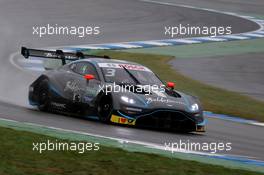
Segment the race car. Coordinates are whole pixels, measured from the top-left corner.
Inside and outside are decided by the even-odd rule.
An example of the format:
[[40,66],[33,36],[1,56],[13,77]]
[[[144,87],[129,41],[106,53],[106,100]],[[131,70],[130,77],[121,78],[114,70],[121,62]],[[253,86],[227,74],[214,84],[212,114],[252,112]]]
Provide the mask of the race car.
[[62,66],[56,69],[44,71],[29,87],[29,102],[32,106],[36,106],[42,111],[66,113],[81,116],[96,118],[105,123],[109,122],[128,125],[151,128],[160,128],[188,132],[205,132],[205,120],[203,116],[203,108],[198,98],[176,90],[174,82],[163,83],[161,79],[147,67],[136,63],[122,60],[112,59],[107,56],[100,57],[92,55],[86,55],[81,52],[64,52],[61,50],[47,50],[29,49],[22,46],[21,53],[26,59],[30,57],[41,57],[47,59],[58,59],[62,61]]

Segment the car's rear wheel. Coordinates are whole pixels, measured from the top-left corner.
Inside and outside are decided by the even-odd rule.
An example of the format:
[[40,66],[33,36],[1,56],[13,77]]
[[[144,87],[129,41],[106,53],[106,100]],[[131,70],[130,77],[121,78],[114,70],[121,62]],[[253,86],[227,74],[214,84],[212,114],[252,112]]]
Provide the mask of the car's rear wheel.
[[110,121],[113,110],[113,104],[111,96],[107,95],[103,96],[101,97],[103,98],[101,98],[97,108],[98,113],[100,121],[104,122],[105,123],[111,122]]
[[49,91],[49,89],[47,81],[42,81],[44,82],[41,82],[39,86],[38,97],[38,103],[39,101],[38,107],[40,111],[48,111],[50,107],[51,99]]

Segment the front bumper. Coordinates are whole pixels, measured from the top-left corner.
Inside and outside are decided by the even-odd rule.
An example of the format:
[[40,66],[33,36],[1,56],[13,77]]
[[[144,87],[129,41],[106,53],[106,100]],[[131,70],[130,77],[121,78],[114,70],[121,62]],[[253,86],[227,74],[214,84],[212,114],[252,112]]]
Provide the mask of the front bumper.
[[206,122],[203,118],[203,116],[195,117],[195,118],[188,113],[180,111],[168,110],[157,110],[143,114],[132,116],[127,115],[119,111],[118,111],[114,114],[111,117],[111,122],[120,124],[137,126],[141,127],[154,128],[158,128],[174,130],[185,131],[190,132],[194,131],[199,132],[205,132],[205,128]]

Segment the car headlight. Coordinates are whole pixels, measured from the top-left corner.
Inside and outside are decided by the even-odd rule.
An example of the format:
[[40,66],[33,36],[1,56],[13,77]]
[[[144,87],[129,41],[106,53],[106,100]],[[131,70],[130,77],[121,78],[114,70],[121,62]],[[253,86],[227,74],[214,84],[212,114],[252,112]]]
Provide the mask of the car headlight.
[[125,96],[121,96],[121,100],[127,103],[134,104],[135,102],[135,100],[127,97]]
[[195,112],[199,111],[199,106],[196,102],[195,104],[192,104],[190,108],[191,112]]

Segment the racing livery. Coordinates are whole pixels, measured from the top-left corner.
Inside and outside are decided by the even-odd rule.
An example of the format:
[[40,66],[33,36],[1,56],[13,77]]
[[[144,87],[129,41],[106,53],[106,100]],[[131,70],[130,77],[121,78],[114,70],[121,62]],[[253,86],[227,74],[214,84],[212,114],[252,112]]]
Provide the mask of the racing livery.
[[120,60],[112,59],[106,56],[101,57],[90,55],[86,55],[81,52],[72,53],[59,50],[53,51],[45,50],[29,49],[22,46],[21,53],[25,58],[34,57],[40,57],[50,59],[60,59],[62,62],[62,66],[56,69],[43,72],[29,87],[29,103],[34,106],[37,106],[41,111],[58,112],[81,116],[96,117],[103,122],[108,122],[154,128],[162,128],[187,132],[195,131],[200,132],[205,132],[205,121],[203,117],[203,110],[200,101],[195,97],[178,91],[174,89],[174,83],[169,82],[165,85],[150,69],[137,63]]

